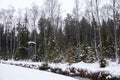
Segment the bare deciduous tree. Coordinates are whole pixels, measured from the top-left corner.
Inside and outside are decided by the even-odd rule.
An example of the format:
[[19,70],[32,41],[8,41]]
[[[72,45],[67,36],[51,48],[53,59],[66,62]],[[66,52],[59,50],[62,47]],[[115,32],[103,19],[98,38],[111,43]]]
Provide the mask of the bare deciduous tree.
[[[31,11],[32,15],[31,13],[33,24],[33,31],[35,31],[36,33],[34,35],[34,42],[36,43],[36,38],[37,36],[36,37],[37,32],[37,21],[38,23],[37,19],[38,21],[39,11],[39,7],[35,4],[33,4]],[[35,53],[34,51],[36,57],[37,51],[36,46],[38,45],[36,44],[35,45]]]
[[79,16],[80,12],[79,5],[80,7],[79,0],[74,0],[74,3],[75,7],[73,9],[73,15],[76,22],[76,32],[77,46],[77,55],[80,55],[81,54],[81,50],[80,39],[80,30],[79,21],[80,17]]
[[120,6],[119,2],[120,2],[119,0],[110,0],[112,3],[112,7],[113,15],[114,29],[115,43],[115,57],[117,62],[119,60],[118,49],[117,36],[117,25],[118,27],[117,22],[119,21],[116,20],[117,14],[117,13],[119,10],[119,6]]
[[[56,33],[58,29],[59,25],[60,27],[61,17],[61,6],[58,1],[59,0],[45,0],[44,4],[45,6],[44,10],[42,11],[46,11],[46,13],[45,17],[49,19],[51,23],[51,26],[54,27],[54,42],[56,42]],[[57,42],[55,45],[57,46]]]
[[[5,33],[6,33],[6,49],[7,49],[7,53],[11,59],[13,55],[12,51],[14,51],[12,50],[12,44],[14,44],[12,43],[12,33],[11,33],[11,30],[12,30],[13,26],[12,23],[13,23],[14,12],[15,12],[15,10],[14,7],[11,6],[8,9],[2,9],[1,13],[2,12],[2,22],[4,25],[5,26]],[[9,34],[10,34],[10,50],[8,45],[8,37],[9,37]],[[11,33],[11,34],[10,33]]]

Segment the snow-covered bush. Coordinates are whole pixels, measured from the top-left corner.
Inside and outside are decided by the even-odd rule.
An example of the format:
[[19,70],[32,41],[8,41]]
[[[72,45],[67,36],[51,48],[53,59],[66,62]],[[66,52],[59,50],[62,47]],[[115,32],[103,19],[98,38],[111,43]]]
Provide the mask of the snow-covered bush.
[[23,47],[18,47],[16,51],[15,59],[18,59],[16,60],[22,59],[23,60],[28,59],[28,53],[26,49],[22,46]]
[[41,60],[40,59],[36,54],[35,56],[33,56],[32,60],[33,62],[37,62]]
[[39,66],[39,70],[48,70],[49,68],[48,63],[44,62],[44,64],[43,62],[41,66]]
[[106,67],[108,63],[107,62],[105,59],[101,59],[99,62],[101,68],[102,68]]
[[66,52],[66,61],[71,64],[71,63],[75,62],[75,49],[72,47],[71,47],[67,49]]
[[62,73],[62,69],[58,68],[51,68],[51,72],[56,73],[60,73],[58,74]]
[[8,56],[6,55],[1,58],[1,59],[6,60],[4,61],[8,60]]
[[74,60],[78,62],[79,60],[79,62],[82,61],[88,63],[92,63],[96,61],[96,58],[94,49],[92,47],[88,47],[85,49],[83,48],[80,53],[82,53],[76,56],[76,60]]

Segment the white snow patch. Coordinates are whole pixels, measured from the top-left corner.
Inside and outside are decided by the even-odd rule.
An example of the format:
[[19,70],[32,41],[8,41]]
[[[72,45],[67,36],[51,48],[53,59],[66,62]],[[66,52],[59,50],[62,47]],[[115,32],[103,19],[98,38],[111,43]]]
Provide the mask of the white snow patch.
[[37,70],[25,68],[17,66],[8,65],[6,64],[1,64],[0,62],[0,80],[76,80],[78,79],[73,79],[73,78],[61,75],[48,72]]
[[[61,71],[67,71],[68,69],[73,67],[77,69],[81,69],[85,70],[89,72],[95,73],[96,72],[104,72],[108,73],[113,77],[120,77],[120,64],[118,64],[115,62],[108,61],[108,63],[109,65],[104,68],[100,68],[99,63],[98,62],[92,63],[83,63],[85,62],[74,63],[70,65],[67,63],[62,64],[64,63],[48,63],[48,65],[52,68],[59,68],[63,70]],[[31,64],[39,66],[42,65],[43,62],[32,62],[18,61],[12,61],[8,60],[10,61],[0,61],[3,62],[7,63],[10,64],[8,63],[21,64],[19,63],[24,64],[26,64],[33,65]]]
[[99,63],[98,62],[94,63],[90,63],[78,62],[80,63],[75,63],[70,66],[72,67],[76,67],[74,68],[86,70],[89,72],[89,71],[94,73],[95,72],[104,72],[109,73],[113,76],[118,77],[120,77],[120,64],[118,64],[115,62],[109,62],[109,65],[104,68],[100,68]]
[[37,44],[33,41],[29,41],[28,44]]
[[68,63],[63,63],[65,64],[59,63],[55,64],[57,63],[50,63],[49,66],[53,68],[59,68],[63,70],[61,71],[66,71],[69,67]]

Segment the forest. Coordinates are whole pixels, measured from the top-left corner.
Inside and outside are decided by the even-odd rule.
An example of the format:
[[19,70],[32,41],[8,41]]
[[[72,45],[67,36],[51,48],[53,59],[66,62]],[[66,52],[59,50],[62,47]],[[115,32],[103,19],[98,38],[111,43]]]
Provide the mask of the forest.
[[[92,63],[92,62],[104,60],[109,59],[113,61],[118,61],[119,64],[120,62],[120,11],[119,13],[120,7],[120,1],[118,0],[108,0],[108,3],[105,3],[105,5],[102,5],[102,0],[85,0],[86,2],[85,13],[81,12],[81,6],[82,6],[79,2],[79,0],[74,0],[74,5],[73,9],[71,13],[66,13],[65,17],[62,16],[62,12],[61,5],[58,0],[45,0],[44,5],[41,7],[35,4],[32,5],[31,8],[27,8],[24,10],[20,10],[17,12],[14,7],[10,6],[9,8],[5,9],[0,9],[0,58],[6,60],[10,59],[19,60],[28,60],[37,61],[56,62],[54,63],[62,62],[66,62],[71,63],[83,61],[84,62]],[[29,46],[29,42],[33,43]]]

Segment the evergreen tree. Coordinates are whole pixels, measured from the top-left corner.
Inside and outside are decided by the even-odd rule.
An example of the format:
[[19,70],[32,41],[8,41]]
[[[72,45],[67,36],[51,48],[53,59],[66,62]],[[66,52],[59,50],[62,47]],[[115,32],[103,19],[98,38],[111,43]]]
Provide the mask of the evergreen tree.
[[4,27],[1,23],[0,26],[0,54],[2,51],[2,39],[3,35]]
[[108,57],[114,60],[115,60],[115,49],[114,44],[115,46],[114,39],[114,25],[113,21],[114,20],[108,19],[107,23],[108,27],[108,39],[109,51],[108,49],[109,56]]
[[38,27],[40,32],[39,35],[39,41],[38,52],[38,56],[41,56],[42,61],[43,60],[45,56],[46,53],[47,55],[47,35],[46,37],[47,33],[47,24],[48,22],[45,18],[41,17],[38,23]]
[[[28,50],[29,52],[28,46],[29,36],[29,32],[27,27],[28,25],[27,26],[28,22],[28,19],[26,14],[25,17],[24,22],[22,26],[19,25],[18,28],[19,34],[18,32],[18,36],[19,40],[18,38],[19,42],[17,49],[15,58],[20,59],[27,59],[32,57],[30,56],[34,54],[29,54],[28,56]],[[20,23],[20,22],[19,21],[19,23]]]
[[64,30],[65,34],[65,43],[67,49],[69,46],[76,46],[77,45],[76,40],[76,32],[75,21],[70,14],[67,14],[67,16],[65,20],[65,26]]

